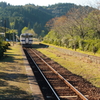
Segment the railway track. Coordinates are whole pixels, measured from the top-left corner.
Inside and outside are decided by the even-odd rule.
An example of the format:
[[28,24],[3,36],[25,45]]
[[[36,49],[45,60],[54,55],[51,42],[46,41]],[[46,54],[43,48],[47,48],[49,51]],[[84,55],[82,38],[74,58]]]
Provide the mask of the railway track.
[[[95,99],[90,99],[90,97],[88,93],[89,92],[85,92],[88,90],[83,90],[83,88],[80,89],[79,84],[83,86],[84,88],[83,84],[79,83],[80,80],[75,80],[74,77],[72,81],[67,78],[71,76],[71,75],[68,71],[67,76],[65,71],[63,71],[63,69],[59,67],[60,66],[55,67],[55,64],[49,61],[49,63],[47,58],[45,62],[45,59],[41,58],[41,56],[40,56],[36,53],[37,51],[33,49],[29,48],[24,48],[24,51],[34,72],[34,73],[36,76],[38,83],[40,86],[42,92],[44,96],[45,100],[97,100]],[[78,91],[78,89],[82,91],[82,93]],[[60,68],[60,70],[58,69]]]

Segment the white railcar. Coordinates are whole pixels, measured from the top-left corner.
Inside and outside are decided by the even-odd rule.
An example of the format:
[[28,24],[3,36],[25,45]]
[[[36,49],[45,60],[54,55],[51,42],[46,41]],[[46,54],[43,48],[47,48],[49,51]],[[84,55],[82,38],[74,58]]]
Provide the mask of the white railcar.
[[20,42],[23,46],[30,47],[32,45],[33,41],[33,35],[30,33],[23,33],[25,34],[21,34],[20,37]]

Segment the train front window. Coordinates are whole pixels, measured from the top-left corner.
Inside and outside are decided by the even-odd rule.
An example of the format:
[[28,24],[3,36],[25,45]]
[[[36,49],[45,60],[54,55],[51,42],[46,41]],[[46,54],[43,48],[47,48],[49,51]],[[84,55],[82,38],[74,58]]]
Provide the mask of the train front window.
[[34,35],[29,35],[30,38],[34,37],[32,36]]
[[24,38],[26,36],[24,35],[20,36]]
[[27,34],[23,35],[21,35],[21,37],[26,38],[33,38],[33,35]]
[[30,35],[26,34],[26,38],[30,37],[28,36]]

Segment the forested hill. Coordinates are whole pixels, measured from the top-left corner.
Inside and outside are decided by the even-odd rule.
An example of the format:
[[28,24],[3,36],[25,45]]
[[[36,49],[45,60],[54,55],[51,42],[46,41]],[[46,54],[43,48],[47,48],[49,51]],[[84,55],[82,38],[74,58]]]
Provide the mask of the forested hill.
[[[19,34],[21,33],[22,28],[26,26],[27,27],[34,28],[32,27],[37,27],[38,29],[39,31],[40,29],[39,34],[42,28],[43,29],[46,22],[52,18],[52,15],[49,14],[38,9],[33,5],[17,6],[13,6],[9,4],[7,4],[3,2],[1,3],[0,4],[0,20],[6,20],[6,27],[8,28],[17,29]],[[3,21],[2,23],[0,23],[1,26],[5,26],[4,25]]]
[[[66,14],[67,12],[73,8],[82,8],[82,6],[78,6],[72,3],[60,3],[52,5],[51,5],[44,7],[39,7],[37,8],[43,11],[47,12],[53,16],[54,17],[59,17]],[[87,8],[87,7],[86,6],[86,8]]]
[[78,6],[74,4],[68,3],[61,3],[53,5],[45,6],[36,6],[33,4],[27,4],[24,6],[15,6],[8,4],[5,2],[0,2],[0,19],[2,22],[0,23],[0,27],[1,26],[3,27],[5,24],[4,25],[3,21],[6,20],[6,25],[7,28],[17,29],[18,31],[19,36],[21,33],[21,31],[25,26],[30,28],[31,30],[33,27],[34,31],[39,35],[37,36],[41,35],[42,30],[44,30],[44,32],[46,32],[44,27],[47,21],[48,21],[54,17],[56,17],[61,16],[66,14],[70,9],[75,8],[81,7],[82,6]]

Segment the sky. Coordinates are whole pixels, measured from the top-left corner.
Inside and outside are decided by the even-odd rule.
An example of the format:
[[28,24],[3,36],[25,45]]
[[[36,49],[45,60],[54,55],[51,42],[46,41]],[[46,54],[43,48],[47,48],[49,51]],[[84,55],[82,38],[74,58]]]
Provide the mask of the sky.
[[42,6],[46,6],[58,3],[73,3],[78,5],[82,5],[85,6],[86,5],[93,6],[98,2],[100,2],[100,0],[0,0],[1,3],[2,1],[5,2],[10,3],[12,5],[21,5],[30,4],[28,3],[37,5]]

